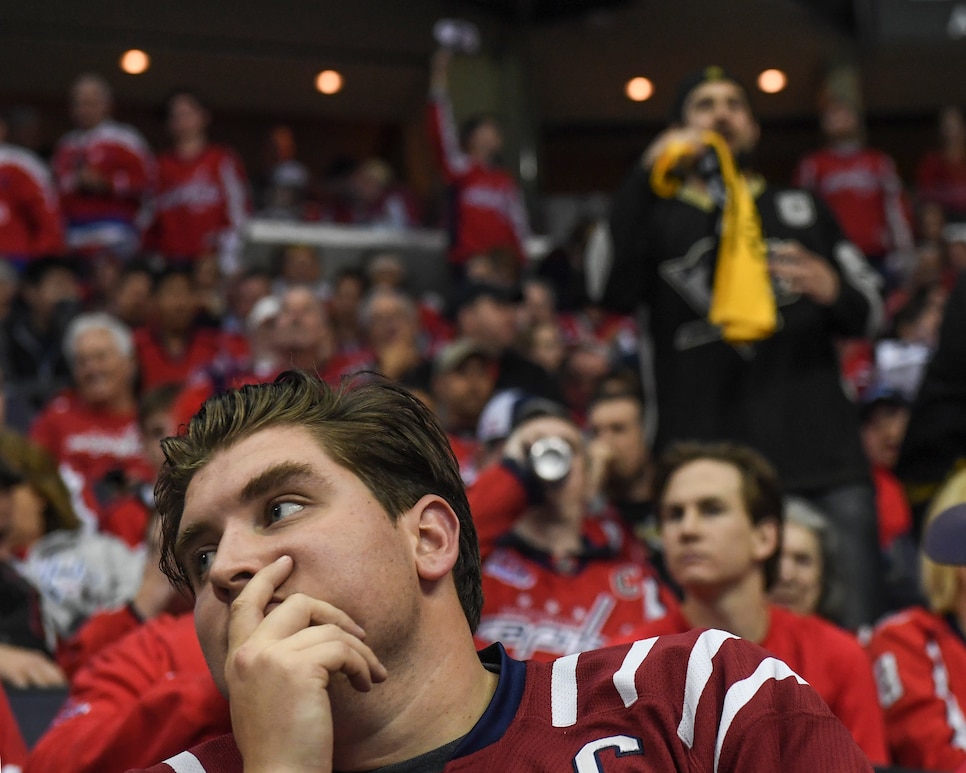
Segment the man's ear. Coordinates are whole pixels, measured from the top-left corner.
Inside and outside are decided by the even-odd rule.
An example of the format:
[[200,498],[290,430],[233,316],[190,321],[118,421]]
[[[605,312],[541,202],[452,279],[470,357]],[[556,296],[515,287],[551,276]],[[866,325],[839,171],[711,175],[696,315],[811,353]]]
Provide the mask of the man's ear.
[[452,507],[442,498],[436,495],[426,495],[419,500],[405,516],[413,539],[414,555],[418,576],[423,580],[434,581],[442,578],[453,570],[459,554],[460,525],[458,517]]
[[765,561],[777,552],[780,548],[780,526],[778,520],[771,517],[760,522],[754,526],[755,550],[754,551],[756,559],[760,561]]

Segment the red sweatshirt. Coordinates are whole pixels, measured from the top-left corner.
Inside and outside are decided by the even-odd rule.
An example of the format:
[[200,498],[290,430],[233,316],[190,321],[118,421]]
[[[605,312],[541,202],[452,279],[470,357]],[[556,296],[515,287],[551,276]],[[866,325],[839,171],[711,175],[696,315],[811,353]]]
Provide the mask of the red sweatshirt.
[[[175,617],[164,615],[139,627],[93,657],[75,674],[67,703],[31,753],[25,771],[31,773],[66,771],[73,773],[99,773],[149,766],[187,747],[230,731],[229,705],[215,687],[196,637],[192,614]],[[119,618],[118,625],[127,625]]]
[[13,258],[25,258],[58,253],[63,249],[63,231],[59,204],[50,173],[40,159],[28,150],[13,145],[0,143],[0,257]]

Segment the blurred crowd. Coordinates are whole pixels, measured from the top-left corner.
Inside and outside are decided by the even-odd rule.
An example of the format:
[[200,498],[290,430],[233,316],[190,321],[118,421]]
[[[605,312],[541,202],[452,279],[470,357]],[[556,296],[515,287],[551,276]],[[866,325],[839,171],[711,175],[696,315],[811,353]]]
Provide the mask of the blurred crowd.
[[[803,150],[793,191],[775,194],[775,217],[801,237],[777,234],[760,204],[779,308],[772,342],[727,341],[688,321],[666,330],[678,306],[692,314],[697,302],[687,291],[718,245],[715,227],[704,253],[676,247],[675,214],[633,175],[616,194],[610,222],[580,221],[567,240],[539,259],[527,258],[528,217],[515,178],[497,163],[504,141],[496,118],[483,114],[456,124],[448,96],[449,52],[432,60],[427,125],[448,191],[445,297],[414,294],[404,255],[383,249],[330,271],[323,249],[304,244],[279,245],[269,266],[246,266],[241,246],[256,197],[259,216],[400,230],[423,224],[421,206],[381,159],[348,162],[325,191],[315,190],[286,129],[276,131],[277,165],[257,198],[238,153],[208,140],[209,108],[193,91],[173,92],[163,105],[171,147],[156,153],[133,127],[115,121],[110,86],[96,74],[78,77],[69,94],[73,129],[46,160],[6,140],[16,116],[0,116],[0,682],[10,689],[70,687],[53,729],[34,747],[24,770],[111,770],[151,763],[224,731],[230,721],[196,643],[188,606],[159,571],[152,483],[163,461],[159,439],[177,433],[210,395],[303,368],[334,384],[382,377],[401,382],[434,409],[447,433],[467,486],[483,553],[485,603],[478,642],[502,641],[515,657],[548,659],[612,643],[704,626],[723,628],[770,648],[815,685],[874,763],[947,771],[966,761],[966,573],[922,559],[918,545],[939,507],[966,501],[959,465],[966,455],[966,122],[958,106],[941,110],[937,148],[925,148],[914,179],[901,180],[890,157],[866,144],[861,102],[851,93],[828,93],[819,115],[827,147]],[[718,131],[739,165],[758,139],[738,113],[699,123],[701,90],[730,79],[705,74],[685,87],[672,126]],[[673,259],[648,269],[643,221]],[[637,175],[649,175],[671,144],[657,138]],[[679,291],[672,301],[644,286],[660,280]],[[712,346],[727,352],[705,360],[688,359]],[[714,178],[735,191],[724,162]],[[869,520],[859,523],[868,492]]]

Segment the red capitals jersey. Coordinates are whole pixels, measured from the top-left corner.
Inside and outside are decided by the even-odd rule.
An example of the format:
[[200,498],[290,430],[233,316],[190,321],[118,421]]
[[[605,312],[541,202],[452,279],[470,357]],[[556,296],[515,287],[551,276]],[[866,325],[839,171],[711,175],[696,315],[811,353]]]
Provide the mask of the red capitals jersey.
[[888,618],[877,626],[867,646],[868,655],[872,658],[881,703],[884,709],[889,744],[896,764],[910,768],[934,770],[953,770],[966,762],[966,641],[951,621],[920,608],[913,608]]
[[659,620],[678,605],[675,598],[658,580],[655,572],[646,561],[629,561],[609,546],[595,546],[586,537],[581,555],[555,558],[531,546],[511,532],[498,542],[499,547],[482,563],[484,606],[475,638],[479,647],[500,641],[515,658],[545,660],[605,646],[619,637],[626,637],[643,621]]
[[59,463],[69,489],[77,493],[85,487],[95,487],[112,470],[122,470],[130,480],[148,480],[152,476],[142,454],[140,434],[135,411],[117,413],[91,407],[69,390],[56,397],[35,420],[30,433],[31,439],[43,446]]
[[799,164],[795,177],[795,183],[816,193],[829,205],[848,238],[869,257],[881,257],[894,250],[910,250],[913,246],[912,229],[908,206],[903,195],[902,184],[891,158],[882,152],[867,148],[857,147],[853,150],[825,149],[806,156]]
[[163,345],[154,331],[143,326],[134,332],[135,347],[141,379],[142,393],[164,384],[185,382],[195,372],[219,359],[225,357],[236,360],[247,358],[249,353],[246,338],[211,328],[197,327],[190,331],[186,349],[175,357]]
[[[876,690],[869,663],[859,644],[850,634],[815,616],[802,616],[776,605],[769,605],[769,627],[761,646],[785,662],[808,681],[852,734],[855,740],[872,762],[882,764],[888,761],[883,719],[876,698]],[[678,608],[661,620],[640,626],[631,637],[647,637],[688,631],[693,627]]]
[[153,203],[153,224],[147,238],[148,246],[171,258],[192,258],[220,251],[226,238],[238,238],[250,208],[247,178],[242,162],[233,150],[217,145],[207,145],[197,157],[187,160],[171,150],[158,157],[158,191]]
[[476,164],[461,150],[450,103],[445,94],[433,94],[429,107],[430,131],[447,183],[451,185],[454,193],[450,215],[450,246],[448,256],[451,263],[461,264],[474,255],[484,254],[496,249],[509,249],[522,260],[524,255],[524,242],[529,233],[526,213],[516,181],[505,170]]
[[[61,205],[69,229],[107,222],[133,225],[145,196],[153,186],[156,172],[154,159],[145,140],[133,127],[110,120],[106,120],[91,129],[71,131],[58,142],[53,159],[53,172],[61,198]],[[102,194],[79,190],[79,173],[86,167],[90,167],[107,180],[110,189]],[[80,249],[95,245],[98,235],[92,228],[80,233],[69,234],[70,246]]]
[[69,697],[51,727],[32,750],[25,773],[47,773],[66,770],[75,773],[100,773],[150,765],[188,746],[221,736],[231,728],[228,704],[212,680],[195,633],[192,614],[177,616],[163,615],[139,627],[103,649],[73,676]]
[[[486,711],[442,768],[443,773],[490,773],[494,771],[526,771],[530,773],[667,773],[674,771],[763,773],[870,772],[872,768],[840,722],[832,716],[818,695],[790,668],[761,649],[724,632],[711,630],[655,639],[563,657],[551,663],[514,661],[498,646],[479,653],[485,664],[501,672],[498,687]],[[231,735],[175,756],[149,770],[153,773],[235,773],[243,770],[242,760]]]
[[21,735],[18,723],[12,711],[2,685],[0,685],[0,773],[19,773],[27,758],[27,751],[25,743]]
[[966,218],[966,160],[953,161],[947,158],[939,151],[930,151],[922,158],[916,170],[916,181],[917,193],[922,200],[939,203],[950,219],[959,221]]
[[25,258],[61,252],[63,245],[63,232],[59,204],[50,173],[42,161],[27,149],[0,142],[0,257],[13,258]]

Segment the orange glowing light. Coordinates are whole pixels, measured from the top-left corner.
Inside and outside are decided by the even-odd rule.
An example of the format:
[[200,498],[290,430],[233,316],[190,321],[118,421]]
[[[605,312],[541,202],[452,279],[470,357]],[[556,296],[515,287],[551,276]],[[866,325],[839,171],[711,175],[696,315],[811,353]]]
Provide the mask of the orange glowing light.
[[634,77],[628,81],[625,87],[625,92],[628,98],[633,101],[640,102],[645,101],[653,95],[654,88],[652,83],[647,77]]
[[129,74],[135,75],[143,73],[150,67],[150,57],[144,51],[136,49],[132,49],[125,52],[121,57],[119,63],[121,69],[125,72]]
[[317,90],[323,94],[330,95],[337,93],[342,89],[344,81],[343,76],[338,72],[334,70],[324,70],[317,75],[315,83]]

